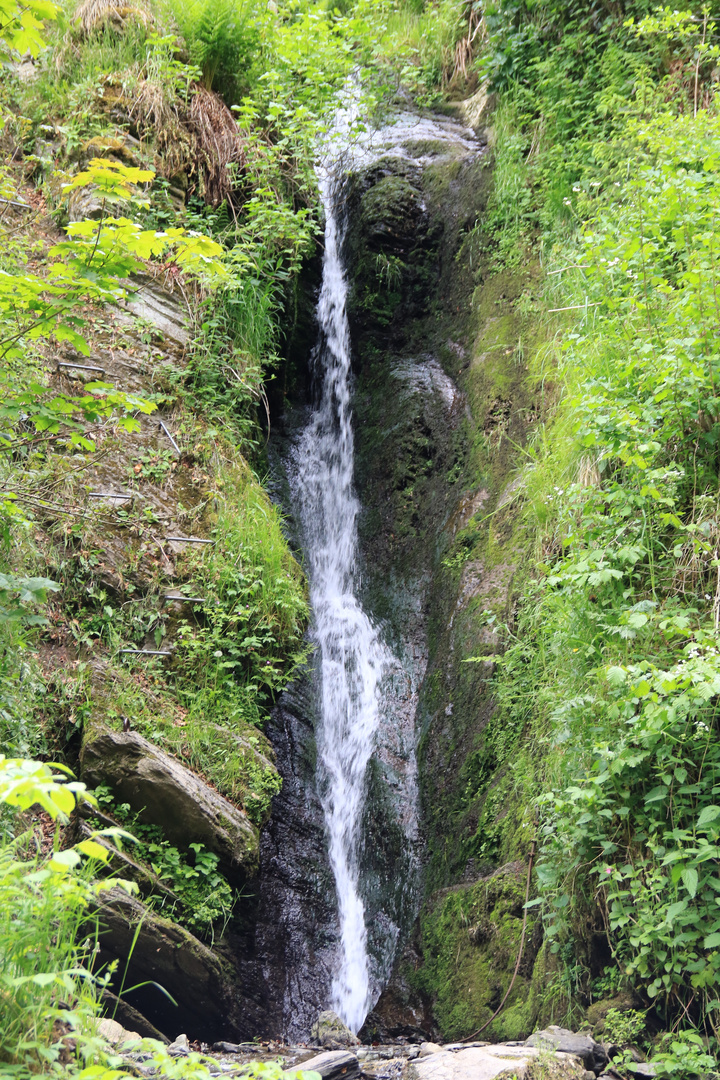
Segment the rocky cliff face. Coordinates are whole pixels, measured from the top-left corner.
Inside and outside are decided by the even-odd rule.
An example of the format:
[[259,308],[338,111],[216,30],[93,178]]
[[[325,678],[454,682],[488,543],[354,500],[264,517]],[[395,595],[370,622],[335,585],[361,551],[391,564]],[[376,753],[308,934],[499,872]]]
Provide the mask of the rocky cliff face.
[[[364,828],[363,878],[376,985],[389,984],[365,1031],[405,1036],[458,1027],[441,999],[441,938],[434,930],[446,887],[477,897],[498,866],[497,849],[484,856],[482,822],[491,829],[496,812],[487,792],[499,781],[482,749],[483,731],[494,708],[486,688],[493,664],[462,662],[497,648],[490,615],[506,613],[517,558],[511,479],[515,445],[522,444],[532,416],[518,342],[528,325],[514,305],[526,284],[519,274],[479,278],[476,221],[481,220],[491,178],[483,140],[455,121],[407,116],[377,138],[378,154],[349,173],[346,186],[349,221],[345,253],[351,284],[349,303],[355,366],[356,482],[363,508],[360,529],[363,604],[382,629],[397,661],[384,691],[384,721],[369,772]],[[291,1035],[305,1035],[313,1013],[326,1006],[337,933],[333,882],[327,871],[321,812],[314,786],[312,675],[277,708],[270,734],[285,781],[262,845],[260,936],[275,1024]],[[476,921],[491,928],[467,942],[473,953],[473,993],[466,1022],[489,1013],[519,934],[515,880],[524,873],[521,861],[499,878],[492,905]],[[279,463],[305,415],[305,400],[289,393],[274,448]],[[461,902],[448,921],[467,936],[465,908]],[[502,921],[502,964],[492,927]],[[490,533],[484,522],[492,514],[500,525]],[[517,1027],[533,1025],[529,1008]]]
[[[483,210],[492,182],[490,155],[481,141],[450,122],[432,125],[404,120],[382,155],[349,176],[347,261],[352,283],[350,306],[356,373],[356,481],[362,504],[363,604],[382,625],[399,663],[387,701],[387,718],[369,774],[364,867],[366,905],[372,921],[382,912],[395,928],[389,965],[386,936],[375,935],[375,959],[387,985],[363,1032],[370,1037],[465,1036],[491,1017],[510,981],[520,941],[525,874],[532,829],[520,781],[498,765],[497,741],[519,739],[521,732],[498,732],[493,729],[492,660],[468,663],[498,650],[497,622],[512,621],[512,583],[524,556],[518,472],[527,435],[538,417],[523,361],[537,339],[530,302],[534,268],[499,269],[482,228]],[[530,918],[524,957],[504,1013],[489,1029],[490,1036],[514,1038],[530,1033],[544,1006],[539,990],[548,972],[541,927]],[[401,807],[409,773],[417,768],[421,820],[411,850],[402,840]],[[316,1001],[322,1003],[323,983],[317,985]],[[323,903],[332,903],[332,882]]]
[[[466,663],[498,649],[493,623],[509,614],[513,575],[523,556],[514,474],[518,450],[537,414],[524,382],[523,345],[531,345],[532,324],[522,300],[533,271],[490,273],[478,230],[492,177],[484,141],[456,122],[406,117],[379,139],[380,151],[346,177],[349,226],[346,247],[355,368],[356,484],[363,508],[360,524],[363,605],[382,629],[395,659],[383,686],[383,719],[370,769],[363,827],[363,888],[376,993],[385,988],[364,1030],[368,1037],[464,1036],[490,1016],[510,979],[522,918],[522,885],[529,829],[517,784],[496,765],[489,680],[493,662]],[[234,842],[224,821],[217,837],[202,836],[243,891],[224,939],[213,949],[163,920],[144,921],[146,943],[131,974],[167,984],[202,1037],[306,1036],[319,1011],[326,1007],[338,941],[336,902],[315,778],[315,691],[312,664],[279,703],[266,730],[277,757],[255,739],[249,758],[284,778],[269,821],[261,833],[236,810]],[[293,342],[271,449],[280,501],[291,508],[281,466],[294,434],[305,420],[312,386],[300,360],[312,339],[310,317],[300,311],[301,342]],[[115,775],[113,761],[141,739],[116,730],[107,733],[88,723],[83,754],[87,777],[107,783],[139,811],[152,815],[133,767]],[[540,929],[531,923],[528,947],[507,1012],[491,1031],[510,1038],[529,1033],[540,1007],[535,990],[545,970]],[[124,954],[137,913],[108,903],[103,947],[108,957]],[[135,1003],[162,1029],[179,1017],[146,995]],[[172,968],[177,935],[199,975],[191,978]],[[310,299],[318,270],[314,265],[304,286]],[[146,971],[139,961],[153,952],[155,966]],[[252,841],[240,859],[238,845],[244,836]],[[143,757],[143,769],[159,751],[152,747]],[[112,755],[92,741],[111,740]]]

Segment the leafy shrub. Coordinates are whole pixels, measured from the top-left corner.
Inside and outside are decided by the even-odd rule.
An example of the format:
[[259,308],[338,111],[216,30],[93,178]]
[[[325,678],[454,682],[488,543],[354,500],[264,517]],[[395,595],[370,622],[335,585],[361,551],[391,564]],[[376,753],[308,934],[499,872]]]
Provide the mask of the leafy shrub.
[[608,1010],[603,1031],[603,1037],[606,1042],[614,1043],[621,1047],[636,1044],[645,1030],[645,1017],[643,1013],[636,1010],[620,1010],[612,1008]]
[[[92,798],[82,784],[67,778],[69,770],[33,761],[2,758],[0,762],[0,803],[14,808],[14,834],[0,843],[0,1061],[26,1064],[33,1071],[58,1060],[62,1051],[68,1052],[60,1039],[72,1027],[80,1040],[89,1034],[90,1022],[99,1013],[99,993],[105,981],[91,970],[98,924],[89,907],[97,890],[117,883],[96,881],[97,870],[108,860],[109,849],[92,838],[61,851],[58,831],[47,852],[39,851],[32,827],[26,828],[18,813],[38,804],[53,821],[64,824],[78,801]],[[100,834],[105,840],[120,837],[122,830],[106,830]]]

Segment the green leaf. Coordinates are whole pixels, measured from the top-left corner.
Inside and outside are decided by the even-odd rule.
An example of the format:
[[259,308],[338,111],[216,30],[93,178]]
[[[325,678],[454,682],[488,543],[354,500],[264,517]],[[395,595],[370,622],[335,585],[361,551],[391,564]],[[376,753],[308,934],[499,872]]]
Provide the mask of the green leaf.
[[698,874],[697,870],[691,867],[688,867],[683,870],[681,874],[681,878],[684,885],[693,900],[696,896],[698,885]]
[[720,818],[720,806],[712,804],[703,808],[697,822],[697,828],[703,828]]

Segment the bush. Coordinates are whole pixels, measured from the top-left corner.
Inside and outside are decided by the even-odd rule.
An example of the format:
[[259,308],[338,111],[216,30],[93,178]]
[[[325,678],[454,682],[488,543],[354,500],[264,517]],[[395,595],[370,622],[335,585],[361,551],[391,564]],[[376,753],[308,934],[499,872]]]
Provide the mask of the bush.
[[[62,850],[60,829],[79,800],[92,799],[82,784],[68,779],[67,770],[37,762],[0,757],[0,803],[14,810],[10,833],[0,845],[0,1062],[26,1064],[33,1072],[71,1052],[61,1039],[72,1029],[74,1042],[82,1049],[83,1039],[92,1036],[92,1021],[99,1013],[99,993],[106,981],[92,967],[98,924],[91,907],[96,892],[118,882],[97,882],[97,870],[108,860],[109,848],[91,838]],[[21,814],[37,804],[56,825],[54,831],[39,831]],[[108,840],[124,834],[119,830],[106,830],[98,836]]]

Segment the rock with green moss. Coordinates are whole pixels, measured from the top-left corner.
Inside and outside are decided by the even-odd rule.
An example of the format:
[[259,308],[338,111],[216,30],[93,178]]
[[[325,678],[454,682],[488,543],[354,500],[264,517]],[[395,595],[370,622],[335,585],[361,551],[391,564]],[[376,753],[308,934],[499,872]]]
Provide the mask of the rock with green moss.
[[430,215],[421,188],[421,170],[417,165],[401,157],[387,156],[352,176],[349,187],[350,225],[347,241],[347,258],[352,281],[348,305],[348,312],[356,343],[365,349],[370,342],[383,343],[406,321],[426,312],[438,273],[438,244],[443,224]]
[[[491,1019],[510,984],[521,943],[526,867],[522,862],[514,862],[473,883],[442,890],[430,899],[422,916],[422,949],[424,961],[409,978],[417,992],[429,996],[434,1004],[434,1015],[444,1039],[466,1038]],[[502,1011],[483,1033],[484,1038],[514,1040],[527,1038],[534,1029],[540,1011],[544,966],[541,925],[529,912],[522,959],[513,988]]]
[[144,823],[160,826],[166,839],[184,850],[193,842],[200,842],[219,857],[219,869],[231,880],[241,882],[254,875],[258,864],[259,832],[244,812],[158,747],[135,732],[118,732],[93,728],[83,746],[81,757],[82,778],[89,786],[108,785],[118,801],[128,803]]
[[208,1042],[223,1037],[245,1038],[250,1034],[243,1019],[243,996],[238,992],[239,976],[232,964],[179,925],[160,916],[121,888],[115,887],[100,894],[99,904],[100,934],[99,939],[101,964],[118,960],[118,985],[122,980],[123,996],[152,1024],[170,1035],[185,1029],[194,1037],[199,1032]]
[[319,1015],[311,1030],[311,1037],[316,1044],[325,1048],[335,1050],[351,1046],[359,1045],[360,1041],[333,1010],[324,1010]]

